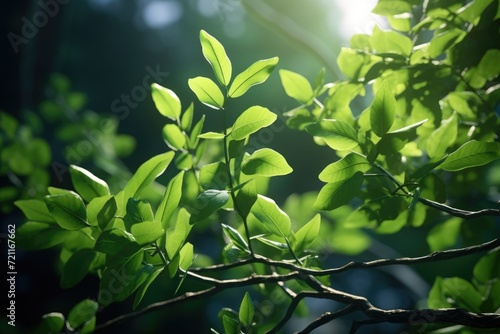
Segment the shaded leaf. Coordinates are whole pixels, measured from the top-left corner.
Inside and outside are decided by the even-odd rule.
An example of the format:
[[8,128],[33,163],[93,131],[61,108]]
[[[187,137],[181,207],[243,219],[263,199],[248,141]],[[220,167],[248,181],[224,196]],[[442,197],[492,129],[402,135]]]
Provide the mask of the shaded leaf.
[[44,197],[45,202],[51,214],[54,218],[59,226],[68,230],[76,230],[88,226],[86,210],[83,201],[79,195],[75,193],[65,193],[67,194],[52,195],[48,195]]
[[55,223],[55,220],[48,209],[46,204],[44,201],[35,199],[29,199],[25,200],[18,200],[13,203],[22,211],[24,215],[28,220],[33,221],[45,223]]
[[89,299],[85,299],[74,306],[71,310],[68,315],[67,322],[70,328],[70,330],[74,330],[79,328],[89,321],[94,318],[97,312],[98,308],[98,303],[94,301]]
[[229,192],[222,190],[211,189],[205,191],[198,196],[190,209],[191,216],[190,220],[190,224],[193,224],[207,218],[221,208],[228,202],[229,198]]
[[252,301],[248,292],[246,292],[242,301],[240,305],[239,314],[239,319],[241,323],[244,327],[249,327],[252,323],[254,315],[254,307]]
[[346,204],[360,193],[360,189],[363,182],[363,172],[357,172],[349,178],[342,181],[340,181],[329,183],[322,188],[313,206],[314,210],[326,210],[328,211],[333,210],[341,206]]
[[385,80],[381,86],[376,93],[370,109],[370,121],[371,127],[377,136],[381,137],[388,132],[394,122],[395,115],[396,109],[396,101],[389,85]]
[[89,249],[82,249],[75,252],[64,265],[61,276],[61,280],[60,284],[62,288],[66,289],[74,286],[82,280],[87,274],[90,266],[97,254],[93,250]]

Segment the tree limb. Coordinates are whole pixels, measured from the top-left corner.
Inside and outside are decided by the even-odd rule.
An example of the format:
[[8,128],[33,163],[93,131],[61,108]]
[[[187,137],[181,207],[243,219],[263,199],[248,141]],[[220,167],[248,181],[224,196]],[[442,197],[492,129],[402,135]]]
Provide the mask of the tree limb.
[[444,204],[427,199],[423,198],[419,198],[418,201],[428,206],[433,208],[447,213],[453,216],[459,217],[465,219],[470,219],[485,216],[500,216],[500,209],[492,209],[490,208],[477,211],[468,211],[455,208],[449,206]]

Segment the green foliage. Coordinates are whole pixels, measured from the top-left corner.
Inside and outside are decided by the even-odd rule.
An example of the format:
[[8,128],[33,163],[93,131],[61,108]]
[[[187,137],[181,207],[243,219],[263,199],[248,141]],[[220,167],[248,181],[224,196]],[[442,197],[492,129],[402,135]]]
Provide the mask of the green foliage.
[[[313,84],[298,73],[282,69],[278,72],[286,95],[298,102],[298,107],[284,113],[289,127],[309,134],[331,159],[318,176],[325,185],[313,192],[290,196],[282,206],[266,194],[271,177],[289,175],[293,170],[284,155],[268,147],[256,148],[251,142],[252,136],[277,121],[278,115],[259,105],[233,110],[229,101],[247,93],[252,86],[265,82],[278,63],[278,57],[256,61],[233,79],[231,61],[222,44],[207,32],[200,31],[201,50],[212,69],[214,78],[194,77],[187,82],[198,101],[209,109],[207,118],[216,113],[224,120],[217,131],[204,132],[205,114],[196,120],[195,103],[184,109],[175,91],[152,83],[152,100],[167,121],[161,132],[167,151],[145,161],[129,178],[124,186],[115,188],[85,169],[73,164],[69,169],[74,190],[51,188],[43,199],[16,200],[15,204],[29,220],[16,231],[19,244],[26,249],[61,248],[61,288],[75,287],[88,273],[100,278],[96,301],[86,300],[73,307],[66,318],[54,313],[44,316],[41,326],[46,332],[60,332],[65,324],[69,331],[93,332],[98,310],[134,296],[133,309],[137,308],[156,279],[177,288],[166,304],[218,292],[226,288],[255,286],[261,296],[289,296],[293,301],[285,317],[306,307],[298,302],[308,294],[344,303],[371,316],[381,313],[362,298],[331,289],[325,253],[359,254],[370,246],[372,235],[422,231],[432,252],[446,250],[462,243],[488,249],[483,236],[491,234],[492,216],[499,214],[497,208],[480,211],[468,201],[459,201],[464,191],[444,184],[457,183],[486,200],[477,205],[492,202],[492,193],[478,181],[500,161],[500,121],[495,111],[500,99],[494,80],[500,72],[496,61],[498,50],[479,43],[478,56],[468,58],[464,52],[476,38],[485,39],[477,31],[496,22],[487,13],[499,3],[474,1],[463,5],[445,1],[438,4],[380,0],[373,12],[386,16],[393,30],[385,31],[375,26],[371,35],[359,34],[352,37],[350,48],[341,49],[337,63],[347,80],[325,84],[325,70],[320,71]],[[429,308],[460,308],[476,313],[493,313],[500,307],[499,260],[498,249],[482,257],[472,269],[472,279],[436,276],[428,300]],[[237,311],[224,309],[218,314],[225,333],[259,333],[270,330],[263,307],[251,299],[247,289]],[[45,167],[50,159],[44,144],[29,137],[16,138],[18,122],[2,112],[2,144],[9,150],[41,151],[40,166]],[[193,232],[216,233],[221,264],[209,266]],[[23,153],[7,164],[6,171],[28,176],[35,171]],[[146,196],[160,174],[172,175],[157,202]],[[195,279],[213,287],[203,291],[183,282]],[[57,116],[57,106],[47,102],[43,107],[47,115]],[[68,96],[69,103],[79,108],[83,98],[77,94]],[[364,95],[374,96],[364,107],[353,110]],[[270,319],[275,332],[281,328],[280,320]],[[394,322],[390,310],[379,321]],[[383,261],[363,263],[360,267],[383,265]],[[462,324],[449,318],[435,323]],[[348,266],[332,268],[332,272],[350,270]],[[235,268],[235,277],[225,274]],[[174,297],[183,288],[187,294]],[[165,174],[168,167],[179,171]],[[408,257],[397,261],[413,263]],[[265,320],[257,323],[257,314]],[[422,12],[421,20],[413,15]],[[432,255],[423,260],[433,262]],[[218,270],[224,273],[214,278]]]

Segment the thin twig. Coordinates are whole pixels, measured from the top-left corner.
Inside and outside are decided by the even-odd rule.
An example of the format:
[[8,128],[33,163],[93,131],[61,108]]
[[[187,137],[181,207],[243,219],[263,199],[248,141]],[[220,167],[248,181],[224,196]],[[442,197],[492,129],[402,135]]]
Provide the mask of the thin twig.
[[317,319],[312,322],[305,328],[301,331],[296,333],[299,334],[306,334],[321,326],[338,318],[351,313],[358,310],[357,309],[356,307],[352,305],[347,305],[346,307],[336,312],[330,313],[332,312],[327,312],[322,315]]
[[470,219],[485,216],[500,216],[500,209],[492,209],[490,208],[477,211],[468,211],[455,208],[449,206],[444,204],[423,198],[419,198],[418,201],[428,206],[447,213],[453,216],[459,217],[465,219]]

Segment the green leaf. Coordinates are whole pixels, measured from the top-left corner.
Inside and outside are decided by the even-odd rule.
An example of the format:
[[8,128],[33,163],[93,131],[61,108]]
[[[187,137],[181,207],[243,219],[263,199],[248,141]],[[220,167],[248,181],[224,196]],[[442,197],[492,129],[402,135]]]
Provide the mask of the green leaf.
[[64,229],[71,230],[77,230],[82,228],[88,226],[86,211],[84,202],[78,194],[74,193],[72,194],[48,195],[44,197],[45,202],[50,212],[56,221],[58,225]]
[[190,209],[191,216],[190,220],[190,224],[193,224],[207,218],[221,208],[228,202],[229,198],[229,192],[222,190],[211,189],[205,191],[198,196],[192,205],[193,205]]
[[265,238],[262,236],[255,236],[257,237],[252,237],[261,242],[264,244],[281,251],[288,251],[290,250],[289,246],[285,243],[272,240]]
[[225,334],[239,334],[241,333],[239,329],[239,322],[235,319],[231,318],[226,315],[223,315],[222,320]]
[[434,308],[442,308],[459,307],[469,311],[477,313],[481,312],[482,297],[470,282],[458,277],[446,278],[437,277],[435,282],[429,294],[428,303],[429,307]]
[[310,83],[306,78],[299,74],[294,72],[281,69],[279,73],[281,80],[283,86],[287,95],[301,103],[306,104],[313,98],[313,90]]
[[133,309],[135,310],[142,300],[147,290],[153,281],[163,272],[164,268],[163,267],[159,269],[158,269],[150,274],[144,282],[139,288],[136,294],[133,305]]
[[16,233],[16,242],[19,247],[26,250],[40,250],[53,247],[65,241],[70,232],[62,229],[57,224],[36,222],[27,222],[18,227]]
[[115,255],[123,249],[132,243],[135,243],[135,239],[133,235],[121,229],[117,228],[113,228],[113,229],[102,232],[96,241],[94,248],[94,250],[108,255]]
[[472,140],[463,145],[455,151],[449,155],[443,163],[438,167],[447,171],[457,171],[468,168],[484,165],[499,158],[500,158],[500,143],[496,142],[483,142]]
[[192,102],[187,109],[185,111],[182,116],[181,121],[181,129],[185,131],[189,131],[191,129],[194,113],[194,105]]
[[248,91],[248,89],[255,85],[265,82],[278,63],[279,59],[278,57],[274,57],[269,59],[260,60],[251,65],[245,70],[236,76],[234,80],[229,89],[228,96],[234,98],[240,97]]
[[72,308],[68,315],[67,321],[70,330],[75,330],[79,328],[89,321],[94,318],[98,310],[98,303],[94,301],[89,299],[85,299],[76,305]]
[[90,202],[93,198],[108,195],[110,194],[109,188],[106,182],[98,178],[94,175],[88,171],[80,167],[74,165],[70,165],[69,169],[73,185],[75,189],[79,194],[86,202]]
[[166,232],[166,238],[165,249],[170,260],[172,260],[178,253],[182,247],[190,232],[192,228],[192,224],[189,224],[189,213],[185,209],[181,209],[178,214],[177,219],[169,228]]
[[368,171],[371,167],[369,163],[366,158],[358,154],[354,153],[350,153],[338,161],[328,165],[319,175],[319,179],[324,182],[335,182],[344,180],[352,176],[357,172],[364,172]]
[[389,85],[385,80],[381,86],[376,93],[370,109],[370,122],[372,129],[377,136],[381,137],[388,132],[394,122],[396,109],[396,101]]
[[200,40],[202,47],[202,52],[207,61],[209,62],[213,69],[215,75],[218,81],[224,86],[228,86],[231,79],[232,71],[232,66],[230,60],[227,55],[223,46],[218,40],[202,29],[200,32]]
[[313,218],[298,231],[296,232],[295,237],[295,242],[294,249],[296,253],[300,254],[311,245],[318,236],[320,231],[321,215],[317,213]]
[[411,13],[412,7],[410,1],[404,0],[380,0],[372,11],[372,13],[385,16],[393,16],[406,13]]
[[161,114],[166,117],[174,121],[178,119],[181,113],[182,106],[180,100],[176,94],[171,90],[160,85],[154,82],[151,86],[152,90],[152,97],[156,107]]
[[235,246],[244,251],[248,251],[248,245],[246,241],[240,233],[234,228],[230,226],[225,224],[221,224],[223,230],[226,236],[233,242]]
[[435,169],[445,161],[447,157],[447,154],[446,156],[436,157],[430,160],[425,164],[416,170],[410,177],[411,180],[415,180],[419,179],[423,177],[433,170]]
[[244,327],[248,328],[252,323],[254,315],[254,307],[250,296],[248,292],[246,292],[242,301],[240,305],[239,312],[239,320]]
[[487,255],[482,257],[475,265],[473,270],[474,276],[479,282],[484,283],[493,282],[497,280],[500,276],[500,253],[498,249],[497,250]]
[[55,312],[51,312],[42,316],[42,321],[38,329],[38,332],[48,334],[57,334],[62,333],[64,329],[65,319],[63,314]]
[[270,125],[277,119],[277,115],[273,113],[266,108],[259,106],[252,106],[246,110],[239,116],[235,122],[231,133],[231,137],[236,140],[241,140],[261,129]]
[[164,234],[164,230],[159,222],[149,221],[142,222],[132,225],[131,232],[139,245],[145,245],[154,242]]
[[370,45],[372,49],[374,49],[377,54],[393,53],[407,57],[411,54],[413,43],[410,38],[394,31],[383,31],[375,24],[372,34],[370,38]]
[[[92,200],[94,201],[98,200],[102,203],[105,199],[105,202],[100,209],[97,214],[97,220],[99,227],[103,230],[112,222],[115,216],[117,210],[117,206],[116,201],[114,196],[106,196]],[[92,202],[88,204],[87,210],[88,210]],[[90,220],[90,212],[89,214],[89,222]]]
[[199,138],[198,137],[203,129],[204,122],[205,118],[205,115],[202,115],[202,116],[198,122],[197,122],[193,128],[193,129],[189,138],[189,149],[193,149],[197,148],[199,140]]
[[179,253],[179,258],[180,256],[179,263],[179,268],[185,271],[189,270],[188,269],[191,265],[193,261],[194,252],[192,243],[187,242],[182,248]]
[[123,301],[126,299],[143,284],[154,271],[154,267],[150,264],[146,264],[140,266],[130,278],[130,282],[125,287],[116,297],[116,301]]
[[434,227],[430,230],[426,239],[429,246],[431,252],[436,251],[441,251],[453,246],[454,246],[460,233],[462,219],[455,217]]
[[69,259],[65,264],[62,270],[61,280],[60,284],[62,288],[66,289],[74,286],[82,280],[87,274],[89,270],[91,264],[95,258],[97,254],[93,250],[89,249],[82,249],[75,252]]
[[153,214],[151,206],[148,202],[140,200],[136,200],[133,198],[129,198],[127,202],[126,209],[126,214],[124,217],[124,221],[127,231],[130,231],[130,229],[134,224],[139,223],[146,221],[154,221]]
[[179,205],[182,194],[182,186],[184,174],[186,172],[182,171],[171,179],[166,189],[155,215],[155,221],[158,221],[165,230],[173,214]]
[[202,188],[207,190],[211,189],[224,190],[229,184],[229,178],[227,166],[224,162],[218,162],[210,164],[204,166],[200,169],[199,178],[200,184]]
[[162,134],[163,138],[166,143],[171,149],[176,151],[181,149],[185,146],[186,142],[186,138],[185,136],[179,127],[175,124],[168,124],[164,126],[162,130]]
[[199,76],[188,80],[188,84],[190,88],[195,94],[200,102],[214,109],[222,109],[224,104],[224,97],[222,93],[218,87],[211,79],[204,77]]
[[275,176],[282,175],[286,175],[292,172],[293,170],[288,164],[285,158],[279,153],[271,149],[267,148],[263,148],[256,151],[249,157],[243,161],[241,168],[242,172],[248,175]]
[[24,215],[28,220],[33,221],[45,223],[55,223],[55,221],[48,209],[46,204],[44,201],[35,199],[29,199],[25,200],[18,200],[13,203],[22,211]]
[[175,152],[169,152],[155,156],[144,163],[139,167],[132,177],[128,182],[123,190],[124,195],[123,195],[125,199],[132,198],[137,198],[145,188],[153,182],[157,177],[163,173],[170,163],[175,155]]
[[260,221],[270,232],[276,235],[281,237],[288,238],[291,230],[291,223],[290,219],[286,213],[278,207],[278,205],[271,199],[259,194],[256,201],[252,207],[250,212],[254,215],[256,219]]
[[319,122],[308,125],[305,128],[308,133],[316,137],[323,139],[328,146],[335,150],[350,150],[354,148],[358,145],[358,137],[355,129],[347,123],[343,121],[331,119],[327,119]]
[[203,139],[220,140],[224,139],[224,134],[215,132],[207,132],[202,134],[201,134],[197,136],[198,138]]
[[98,300],[99,304],[103,306],[107,306],[113,302],[126,288],[134,279],[136,273],[140,267],[144,257],[144,250],[140,249],[135,251],[134,247],[129,248],[135,252],[130,255],[126,254],[120,257],[120,260],[113,263],[107,267],[102,273],[99,289]]
[[427,153],[429,157],[433,158],[441,156],[445,154],[447,149],[455,143],[457,137],[458,129],[458,118],[454,113],[449,119],[443,120],[441,126],[432,133],[427,140],[426,145]]
[[436,58],[444,52],[461,41],[467,34],[466,32],[459,28],[455,28],[442,31],[431,39],[428,49],[429,55],[432,58]]
[[346,204],[355,197],[359,195],[361,186],[363,182],[363,172],[355,172],[350,178],[340,181],[329,183],[322,188],[313,206],[314,210],[323,210],[330,211]]

